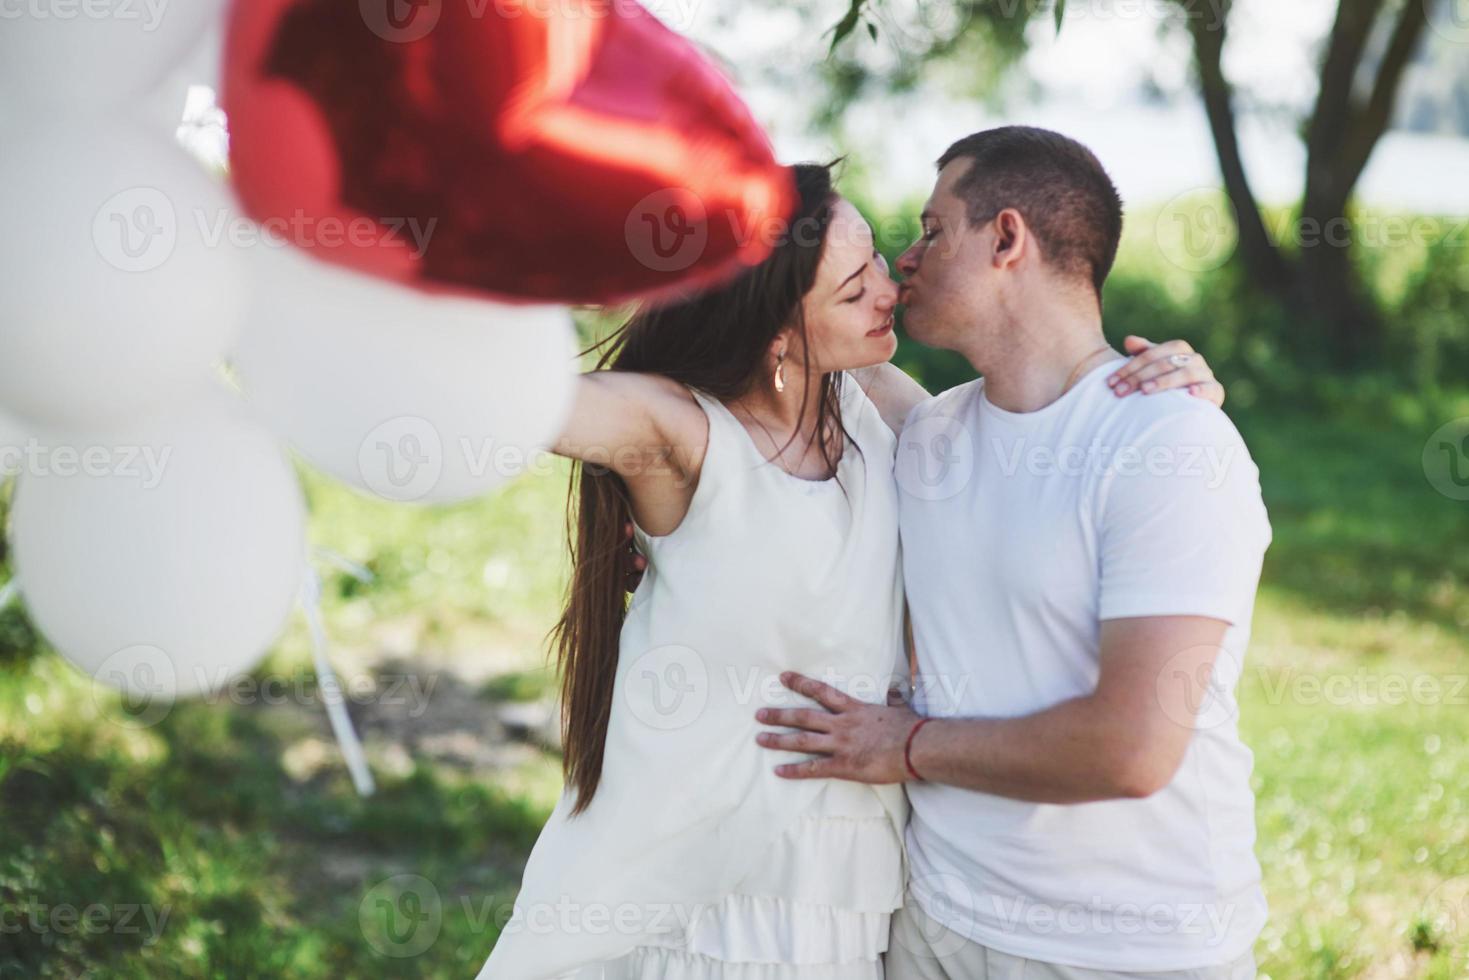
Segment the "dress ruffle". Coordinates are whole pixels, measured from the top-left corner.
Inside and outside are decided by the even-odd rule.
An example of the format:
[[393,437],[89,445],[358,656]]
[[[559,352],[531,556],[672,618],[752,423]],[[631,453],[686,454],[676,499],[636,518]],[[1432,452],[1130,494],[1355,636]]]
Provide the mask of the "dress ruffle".
[[615,961],[585,968],[563,980],[883,980],[882,955],[888,948],[891,917],[903,900],[901,847],[888,817],[834,816],[817,813],[805,814],[785,833],[735,893],[684,918],[686,926],[657,937],[657,945],[643,945]]
[[860,784],[834,784],[829,790],[859,789],[858,800],[832,798],[846,793],[826,793],[809,812],[795,821],[733,890],[735,895],[776,897],[807,905],[829,905],[861,912],[889,912],[901,906],[903,879],[903,842],[876,797]]
[[685,980],[854,980],[882,977],[880,959],[887,948],[892,914],[903,902],[902,845],[887,814],[868,786],[835,782],[828,785],[813,807],[787,829],[731,895],[684,918],[686,925],[602,967],[602,975],[588,980],[651,980],[658,977]]
[[829,906],[795,903],[776,898],[734,895],[696,919],[682,947],[685,951],[718,960],[734,963],[839,964],[877,959],[887,949],[891,912],[862,912]]
[[883,980],[883,965],[879,959],[859,963],[819,964],[731,963],[676,950],[653,947],[640,947],[628,956],[575,976],[574,980]]

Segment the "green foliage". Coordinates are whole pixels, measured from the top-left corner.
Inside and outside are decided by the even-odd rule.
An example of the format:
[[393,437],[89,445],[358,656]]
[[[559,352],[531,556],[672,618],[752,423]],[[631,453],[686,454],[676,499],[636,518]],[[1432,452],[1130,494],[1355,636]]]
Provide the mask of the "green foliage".
[[554,671],[547,669],[510,672],[494,678],[483,686],[482,693],[485,697],[498,701],[523,702],[540,702],[555,696],[558,679]]
[[[8,608],[0,609],[0,671],[22,664],[38,649],[39,639],[17,599]],[[11,489],[7,487],[0,487],[0,587],[13,578],[13,566],[6,543]]]
[[[1026,51],[1025,29],[1036,14],[1049,7],[1054,13],[1058,32],[1065,5],[1063,1],[1052,5],[1049,0],[961,0],[951,3],[896,4],[882,0],[850,0],[846,10],[829,31],[832,38],[826,61],[818,70],[825,88],[821,111],[815,122],[820,128],[835,129],[845,109],[870,90],[909,91],[923,78],[940,78],[951,91],[984,101],[996,96],[1000,81]],[[865,28],[865,37],[851,38],[861,28]]]
[[1407,279],[1401,300],[1390,311],[1395,328],[1390,344],[1395,370],[1419,386],[1448,380],[1469,378],[1469,296],[1469,230],[1461,235],[1462,240],[1447,237],[1428,247],[1422,261]]
[[841,19],[832,29],[831,51],[835,51],[838,45],[848,37],[861,21],[863,0],[853,0]]
[[558,491],[564,494],[569,467],[561,460],[551,460],[548,474],[523,476],[496,495],[456,505],[428,508],[396,505],[348,492],[305,466],[300,471],[312,499],[312,544],[326,547],[371,570],[375,581],[366,587],[337,571],[326,582],[328,594],[369,616],[388,617],[427,611],[444,629],[463,619],[485,619],[509,628],[540,629],[547,611],[559,605],[565,570],[564,506],[554,501]]

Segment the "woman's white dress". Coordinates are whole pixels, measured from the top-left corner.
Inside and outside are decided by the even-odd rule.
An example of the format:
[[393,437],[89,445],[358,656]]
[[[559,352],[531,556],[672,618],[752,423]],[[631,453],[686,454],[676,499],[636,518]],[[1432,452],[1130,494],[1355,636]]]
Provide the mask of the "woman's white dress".
[[635,531],[649,563],[622,630],[601,784],[588,809],[572,818],[570,793],[559,801],[529,858],[514,912],[479,976],[484,980],[880,980],[890,914],[901,905],[906,867],[902,844],[907,808],[902,786],[778,778],[774,766],[807,757],[758,746],[755,713],[762,706],[816,705],[779,684],[782,670],[805,672],[866,701],[882,703],[890,685],[905,674],[893,435],[854,379],[843,376],[841,403],[848,441],[834,480],[803,481],[764,459],[740,422],[716,398],[693,392],[709,418],[709,447],[688,513],[674,533],[656,537]]

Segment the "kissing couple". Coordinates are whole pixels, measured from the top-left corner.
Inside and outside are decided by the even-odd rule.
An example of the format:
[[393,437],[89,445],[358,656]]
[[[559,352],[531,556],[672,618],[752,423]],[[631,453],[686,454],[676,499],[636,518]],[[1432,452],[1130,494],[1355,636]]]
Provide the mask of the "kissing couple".
[[[556,453],[594,464],[577,467],[570,595],[555,636],[562,677],[565,790],[529,858],[515,908],[479,976],[493,980],[1087,980],[1246,980],[1266,911],[1254,849],[1252,757],[1235,728],[1234,698],[1269,528],[1257,474],[1207,363],[1185,344],[1126,339],[1127,358],[1105,339],[1101,295],[1122,234],[1122,203],[1104,168],[1084,145],[1048,130],[1007,126],[962,137],[941,156],[919,237],[898,260],[895,283],[860,212],[834,189],[828,166],[795,166],[799,203],[791,223],[820,233],[785,235],[768,258],[725,285],[638,310],[581,380]],[[891,363],[897,306],[912,339],[964,355],[979,377],[935,397]],[[625,523],[647,568],[628,600]]]

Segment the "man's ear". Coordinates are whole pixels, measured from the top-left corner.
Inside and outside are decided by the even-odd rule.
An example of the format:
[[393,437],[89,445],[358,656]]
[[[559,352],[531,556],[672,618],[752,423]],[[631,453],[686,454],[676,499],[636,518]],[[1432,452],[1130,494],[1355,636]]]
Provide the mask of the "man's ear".
[[996,234],[994,260],[997,267],[1002,268],[1012,266],[1019,261],[1023,254],[1028,240],[1028,230],[1023,217],[1016,209],[1007,208],[1000,211],[994,219]]

